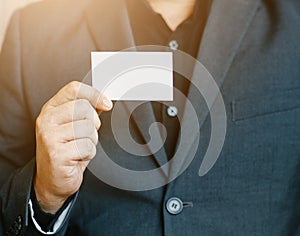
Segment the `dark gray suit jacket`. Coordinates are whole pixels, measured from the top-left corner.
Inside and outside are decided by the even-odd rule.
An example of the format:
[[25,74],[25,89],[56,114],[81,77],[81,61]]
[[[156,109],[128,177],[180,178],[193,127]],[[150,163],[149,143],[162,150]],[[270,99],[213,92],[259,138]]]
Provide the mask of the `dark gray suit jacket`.
[[[212,74],[220,88],[225,104],[227,116],[227,131],[225,143],[218,161],[207,175],[198,177],[198,171],[209,142],[211,128],[209,114],[201,96],[191,89],[189,97],[196,109],[201,123],[200,142],[195,145],[199,132],[191,126],[188,147],[198,146],[196,157],[184,173],[167,186],[152,190],[139,192],[124,191],[110,186],[100,181],[87,170],[82,187],[71,211],[58,234],[77,235],[268,235],[300,235],[300,65],[300,5],[298,0],[275,1],[245,0],[214,0],[201,45],[198,58]],[[73,80],[82,81],[90,67],[90,52],[97,50],[113,51],[135,46],[124,1],[96,1],[52,0],[32,5],[15,13],[11,21],[3,47],[0,60],[0,118],[1,220],[0,230],[11,235],[34,235],[33,229],[28,228],[28,214],[27,204],[34,172],[35,138],[34,132],[35,122],[42,105],[64,85]],[[118,163],[136,168],[154,168],[155,155],[141,161],[121,150],[113,141],[109,124],[109,113],[102,116],[101,141]],[[168,213],[165,206],[166,201],[174,196],[191,203],[192,207],[185,207],[181,214],[175,216]],[[148,124],[152,123],[153,115],[149,109],[145,117],[132,117],[137,125],[133,131],[143,136]]]

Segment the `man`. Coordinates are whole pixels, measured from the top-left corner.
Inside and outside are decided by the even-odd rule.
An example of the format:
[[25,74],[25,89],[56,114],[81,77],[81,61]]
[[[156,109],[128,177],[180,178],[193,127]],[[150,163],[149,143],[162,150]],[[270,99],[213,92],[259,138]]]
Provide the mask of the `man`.
[[[300,58],[299,47],[299,3],[295,1],[243,1],[239,0],[217,1],[137,1],[133,0],[103,1],[87,1],[54,0],[36,4],[17,12],[12,19],[3,47],[0,64],[0,99],[1,185],[1,230],[9,235],[53,234],[58,235],[286,235],[299,235],[300,180],[299,119]],[[218,161],[210,172],[202,177],[198,177],[198,170],[210,140],[211,120],[202,97],[193,85],[179,75],[175,75],[174,86],[183,92],[192,103],[199,117],[200,131],[190,126],[190,140],[180,140],[187,145],[182,160],[194,150],[196,154],[191,164],[184,172],[168,185],[144,191],[128,191],[111,186],[96,178],[86,167],[92,158],[103,159],[96,147],[98,140],[115,162],[135,170],[148,170],[157,167],[163,157],[165,162],[171,160],[176,150],[177,138],[181,132],[179,118],[186,108],[175,96],[175,102],[163,107],[157,103],[146,104],[135,111],[130,122],[132,135],[139,143],[148,143],[144,132],[155,119],[164,124],[169,134],[162,150],[145,158],[137,158],[121,149],[114,140],[110,120],[112,102],[91,86],[72,81],[82,81],[90,68],[90,51],[116,51],[135,46],[149,44],[170,46],[172,51],[181,50],[199,59],[210,72],[220,88],[227,114],[227,131],[225,143]],[[178,112],[170,112],[169,107],[178,108]]]

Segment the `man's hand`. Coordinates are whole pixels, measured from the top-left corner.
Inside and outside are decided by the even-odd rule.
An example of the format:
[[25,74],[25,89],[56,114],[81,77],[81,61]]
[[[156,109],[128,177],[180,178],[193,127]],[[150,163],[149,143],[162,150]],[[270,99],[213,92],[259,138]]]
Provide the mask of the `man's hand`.
[[83,180],[83,174],[89,162],[96,155],[96,145],[98,141],[98,131],[101,125],[98,113],[102,111],[109,111],[112,107],[112,102],[106,98],[97,90],[87,85],[77,82],[71,82],[63,88],[51,99],[44,105],[40,114],[36,122],[36,139],[37,143],[36,152],[36,174],[34,186],[37,198],[42,209],[46,212],[54,214],[62,206],[66,199],[78,190]]

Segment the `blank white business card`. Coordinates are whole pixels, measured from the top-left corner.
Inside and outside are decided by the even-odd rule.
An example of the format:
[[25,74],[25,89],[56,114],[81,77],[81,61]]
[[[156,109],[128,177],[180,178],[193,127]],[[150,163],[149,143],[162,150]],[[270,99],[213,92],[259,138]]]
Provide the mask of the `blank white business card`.
[[96,88],[112,100],[149,101],[173,101],[173,61],[171,52],[92,52],[91,56],[92,66],[92,86]]

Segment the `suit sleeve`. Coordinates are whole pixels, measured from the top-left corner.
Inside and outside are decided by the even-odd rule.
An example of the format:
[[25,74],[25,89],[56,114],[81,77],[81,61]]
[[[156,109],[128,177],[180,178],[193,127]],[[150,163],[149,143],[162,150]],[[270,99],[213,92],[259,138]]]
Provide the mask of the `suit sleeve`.
[[[1,217],[3,230],[10,235],[16,235],[24,230],[24,225],[27,221],[27,204],[32,178],[34,171],[34,161],[29,160],[33,157],[34,141],[33,128],[28,119],[28,112],[26,108],[22,87],[21,74],[21,49],[19,23],[19,12],[13,16],[8,29],[1,52],[0,59],[0,150],[0,167],[1,171],[0,176],[1,196]],[[24,167],[18,172],[16,172],[17,169]]]
[[21,36],[19,22],[20,15],[18,11],[13,16],[9,25],[0,56],[0,140],[0,166],[1,170],[0,179],[0,187],[5,182],[10,174],[15,170],[23,166],[31,160],[35,153],[35,126],[30,117],[23,88],[22,77],[22,59]]
[[[22,40],[21,11],[17,11],[11,19],[0,55],[0,171],[0,202],[1,206],[0,223],[0,235],[40,235],[34,226],[29,213],[29,206],[30,194],[33,178],[35,171],[35,120],[31,117],[26,99],[29,95],[24,91],[22,73],[22,60],[26,60],[22,57],[22,48],[27,46],[22,44]],[[67,227],[68,218],[67,216],[64,223],[57,231],[57,235],[63,235]],[[30,60],[30,57],[25,59]]]

